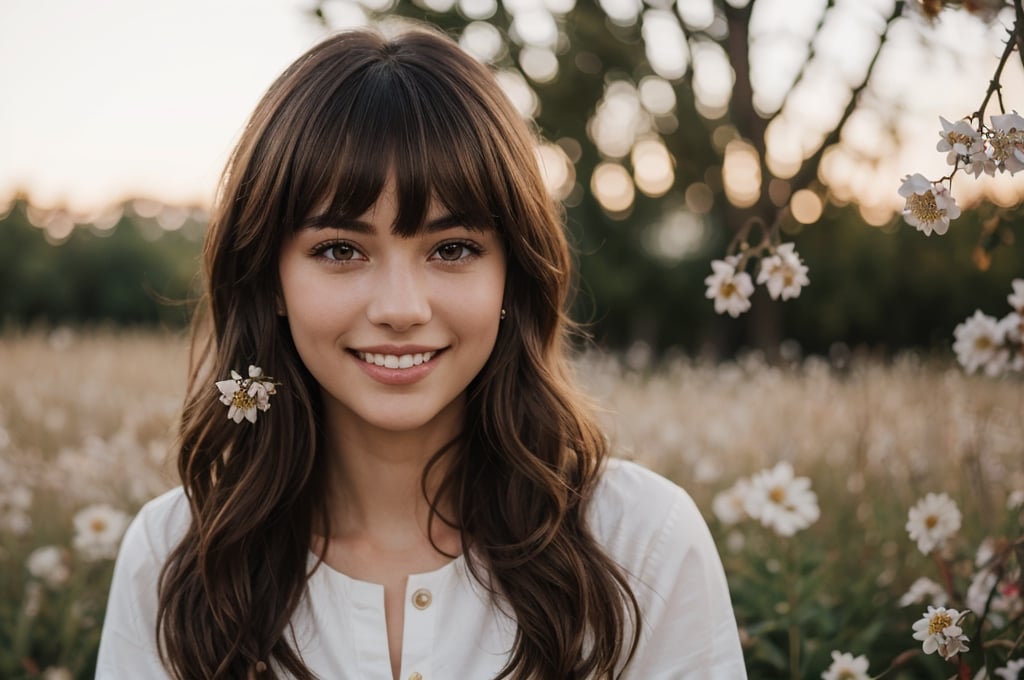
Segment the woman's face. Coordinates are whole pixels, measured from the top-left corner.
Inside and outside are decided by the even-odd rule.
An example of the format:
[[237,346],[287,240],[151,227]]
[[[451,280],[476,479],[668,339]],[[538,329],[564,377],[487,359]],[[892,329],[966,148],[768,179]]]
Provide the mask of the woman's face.
[[340,419],[339,425],[409,432],[462,414],[464,391],[489,358],[498,334],[506,270],[505,252],[496,232],[470,229],[458,223],[437,202],[431,205],[421,232],[407,239],[391,232],[398,213],[393,181],[389,181],[375,205],[355,221],[303,227],[284,242],[278,263],[284,308],[299,357],[322,388],[327,417]]

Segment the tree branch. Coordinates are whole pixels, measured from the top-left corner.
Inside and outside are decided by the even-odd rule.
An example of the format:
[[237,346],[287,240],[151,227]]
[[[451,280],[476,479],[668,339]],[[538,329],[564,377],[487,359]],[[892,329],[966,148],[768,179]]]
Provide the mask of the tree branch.
[[880,37],[879,46],[872,58],[861,84],[852,90],[850,99],[838,123],[811,157],[805,160],[790,182],[793,191],[808,187],[817,174],[820,163],[826,149],[838,142],[843,127],[857,107],[859,97],[870,81],[876,67],[879,58],[887,41],[891,27],[895,21],[902,14],[903,2],[897,2],[893,11],[887,19],[885,28]]

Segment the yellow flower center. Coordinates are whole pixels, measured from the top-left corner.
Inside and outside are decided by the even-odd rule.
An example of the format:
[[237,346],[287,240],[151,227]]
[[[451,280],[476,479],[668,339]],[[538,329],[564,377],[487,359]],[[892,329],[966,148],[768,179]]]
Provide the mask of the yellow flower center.
[[990,142],[993,153],[993,159],[997,161],[1004,161],[1012,155],[1015,149],[1024,149],[1024,132],[1013,129],[1008,132],[996,131]]
[[92,519],[89,525],[91,531],[95,533],[101,533],[106,530],[107,526],[107,522],[103,519],[99,517]]
[[975,348],[979,350],[990,350],[994,345],[992,339],[988,336],[983,335],[976,338],[974,344]]
[[951,132],[947,134],[947,141],[952,145],[959,143],[969,147],[972,141],[968,135],[956,132]]
[[237,390],[232,398],[232,405],[242,410],[248,410],[256,407],[256,402],[255,398],[251,396],[244,390]]
[[840,672],[841,673],[837,676],[837,680],[857,680],[859,676],[850,670],[845,669]]
[[735,284],[731,281],[727,281],[722,284],[720,288],[720,294],[724,297],[728,298],[736,294],[737,290]]
[[934,528],[938,523],[938,517],[934,515],[930,515],[925,518],[925,526],[929,529]]
[[952,619],[946,612],[939,612],[932,616],[929,622],[929,634],[932,635],[940,633],[946,628],[954,624]]
[[782,504],[786,498],[786,494],[784,489],[780,487],[775,487],[771,489],[768,495],[769,499],[773,502],[777,504]]
[[943,212],[937,206],[936,200],[932,191],[928,191],[923,194],[912,194],[908,199],[908,208],[913,215],[920,220],[926,222],[932,222],[937,221],[943,216]]

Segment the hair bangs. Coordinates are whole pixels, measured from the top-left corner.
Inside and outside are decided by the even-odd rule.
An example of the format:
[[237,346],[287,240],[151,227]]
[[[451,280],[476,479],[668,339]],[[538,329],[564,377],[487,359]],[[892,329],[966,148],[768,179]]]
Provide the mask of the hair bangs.
[[375,204],[389,182],[393,180],[397,203],[397,218],[392,230],[402,236],[416,235],[423,227],[434,200],[472,229],[493,229],[501,221],[492,200],[495,193],[487,183],[501,180],[483,161],[481,147],[490,145],[487,129],[472,109],[480,105],[447,74],[440,74],[402,57],[400,51],[387,61],[370,64],[341,83],[297,137],[291,160],[291,201],[289,221],[295,230],[314,213],[349,219],[361,216]]

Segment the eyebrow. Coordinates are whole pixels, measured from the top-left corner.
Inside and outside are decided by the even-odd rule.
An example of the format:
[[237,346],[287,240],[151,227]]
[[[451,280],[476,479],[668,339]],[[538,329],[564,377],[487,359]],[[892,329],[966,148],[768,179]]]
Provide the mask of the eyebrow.
[[[377,233],[377,229],[370,223],[356,219],[341,218],[327,214],[322,214],[307,218],[299,225],[297,231],[313,230],[318,231],[326,229],[338,229],[350,231],[362,234],[373,235]],[[448,214],[427,222],[424,226],[425,232],[432,233],[442,231],[456,227],[462,227],[475,231],[485,231],[482,227],[473,225],[467,222],[464,217],[452,214]]]

